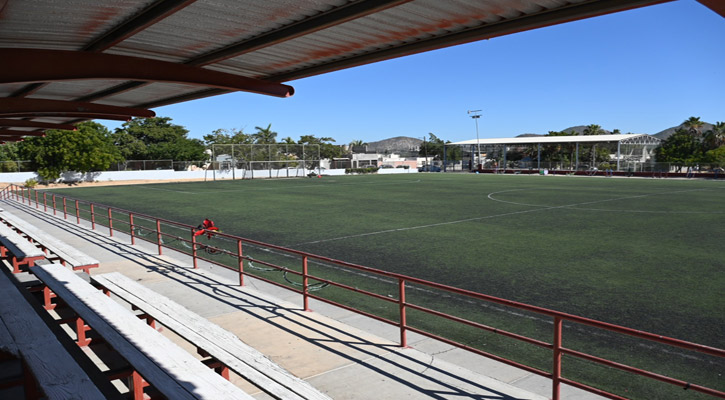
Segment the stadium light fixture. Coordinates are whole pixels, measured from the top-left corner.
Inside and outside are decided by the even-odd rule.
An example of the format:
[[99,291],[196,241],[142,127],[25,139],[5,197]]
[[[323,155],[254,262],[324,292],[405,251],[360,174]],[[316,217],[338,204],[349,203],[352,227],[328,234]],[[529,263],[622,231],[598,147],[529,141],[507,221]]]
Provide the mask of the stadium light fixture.
[[480,112],[483,110],[469,110],[467,113],[472,116],[470,118],[474,119],[476,127],[477,147],[477,169],[479,169],[478,165],[481,165],[480,158],[480,145],[479,136],[478,119],[481,117]]

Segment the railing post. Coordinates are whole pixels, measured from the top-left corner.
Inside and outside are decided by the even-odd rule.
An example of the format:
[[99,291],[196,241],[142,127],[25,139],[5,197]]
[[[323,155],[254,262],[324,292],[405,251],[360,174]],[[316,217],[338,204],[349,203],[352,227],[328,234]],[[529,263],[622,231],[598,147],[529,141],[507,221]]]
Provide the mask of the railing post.
[[129,220],[130,232],[131,244],[134,245],[135,245],[134,226],[133,217],[133,213],[130,213],[129,211]]
[[64,219],[67,219],[67,202],[65,197],[63,197],[63,207]]
[[38,196],[38,192],[39,191],[35,190],[35,194],[36,208],[37,210],[39,207]]
[[407,348],[407,334],[406,330],[407,326],[406,313],[405,285],[405,280],[399,277],[399,298],[400,320],[400,347]]
[[52,199],[53,207],[53,211],[54,215],[57,215],[56,200],[56,196],[57,195],[53,194]]
[[561,364],[562,352],[561,353],[563,321],[560,316],[554,316],[554,329],[553,352],[553,362],[552,379],[553,383],[552,392],[552,400],[560,400]]
[[44,208],[44,212],[47,212],[47,193],[45,192],[43,192]]
[[90,211],[92,227],[92,230],[95,230],[95,221],[94,204],[92,203],[90,203]]
[[242,243],[241,239],[237,239],[238,260],[239,270],[239,284],[240,286],[244,286],[244,267],[243,265],[244,263],[242,247]]
[[310,311],[309,306],[309,296],[308,273],[308,257],[303,255],[302,264],[302,275],[303,297],[303,307],[304,311]]
[[77,200],[75,200],[76,216],[77,220],[77,224],[80,224],[80,218],[79,201]]
[[159,218],[158,220],[157,218],[156,223],[157,240],[158,250],[158,254],[162,256],[162,243],[161,226]]
[[193,265],[194,269],[198,269],[197,257],[197,253],[196,238],[194,230],[194,228],[191,228],[191,235],[192,249],[192,253]]
[[112,237],[113,237],[113,232],[112,215],[112,211],[110,207],[106,210],[108,210],[108,214],[109,232],[109,236]]

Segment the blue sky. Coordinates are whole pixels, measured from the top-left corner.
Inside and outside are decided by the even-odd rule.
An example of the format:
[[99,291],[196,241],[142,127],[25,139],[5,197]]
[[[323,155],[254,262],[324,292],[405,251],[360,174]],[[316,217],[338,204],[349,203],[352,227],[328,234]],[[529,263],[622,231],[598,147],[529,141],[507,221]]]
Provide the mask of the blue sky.
[[[297,92],[292,98],[282,99],[246,93],[235,93],[154,109],[158,116],[172,117],[173,123],[189,128],[189,137],[199,138],[219,128],[240,129],[252,134],[256,127],[271,124],[279,139],[289,136],[295,140],[306,134],[334,138],[337,144],[346,144],[353,140],[375,141],[397,136],[422,137],[430,132],[445,140],[455,141],[476,139],[476,127],[466,110],[482,109],[479,128],[481,138],[511,137],[524,133],[544,134],[577,125],[597,124],[608,130],[619,129],[624,133],[655,133],[679,124],[693,115],[707,122],[725,121],[725,19],[694,0],[680,0],[673,2],[525,32],[354,68],[290,82]],[[120,125],[110,121],[100,121],[113,129]]]

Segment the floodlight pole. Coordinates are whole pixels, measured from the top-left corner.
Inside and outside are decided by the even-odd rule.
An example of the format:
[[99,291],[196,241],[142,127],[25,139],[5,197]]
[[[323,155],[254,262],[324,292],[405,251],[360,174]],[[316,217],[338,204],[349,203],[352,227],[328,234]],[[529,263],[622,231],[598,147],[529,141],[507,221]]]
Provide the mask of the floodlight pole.
[[477,139],[477,155],[476,160],[477,158],[476,168],[479,169],[479,165],[481,165],[480,160],[480,143],[479,136],[478,119],[481,117],[480,112],[483,110],[470,110],[466,113],[471,114],[471,118],[475,120]]
[[428,164],[428,156],[427,149],[426,136],[423,136],[423,139],[425,156],[424,171],[425,171]]

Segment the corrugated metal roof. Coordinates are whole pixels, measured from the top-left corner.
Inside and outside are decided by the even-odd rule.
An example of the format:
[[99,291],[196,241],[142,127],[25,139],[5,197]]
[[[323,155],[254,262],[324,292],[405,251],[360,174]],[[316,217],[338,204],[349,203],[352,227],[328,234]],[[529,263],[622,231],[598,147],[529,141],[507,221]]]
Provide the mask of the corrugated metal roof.
[[[163,68],[150,80],[135,79],[138,71],[130,68],[125,79],[64,80],[62,72],[74,67],[74,56],[66,56],[53,65],[37,65],[33,58],[23,58],[13,72],[4,64],[0,75],[0,106],[4,98],[28,99],[12,107],[34,109],[31,99],[47,99],[131,107],[149,108],[239,90],[267,93],[267,87],[279,95],[279,83],[378,61],[617,11],[664,2],[669,0],[359,0],[316,0],[312,1],[280,0],[30,0],[14,1],[0,0],[0,51],[11,49],[70,50],[79,54],[86,52],[134,57],[171,63],[167,72],[182,64],[190,67],[174,76],[192,76],[203,81],[210,70],[253,79],[255,91],[233,79],[193,84],[180,80],[167,82]],[[26,117],[61,123],[82,120],[77,117],[48,116],[37,110]],[[49,73],[46,82],[23,77],[26,67]],[[102,72],[111,66],[100,61],[93,66]]]

